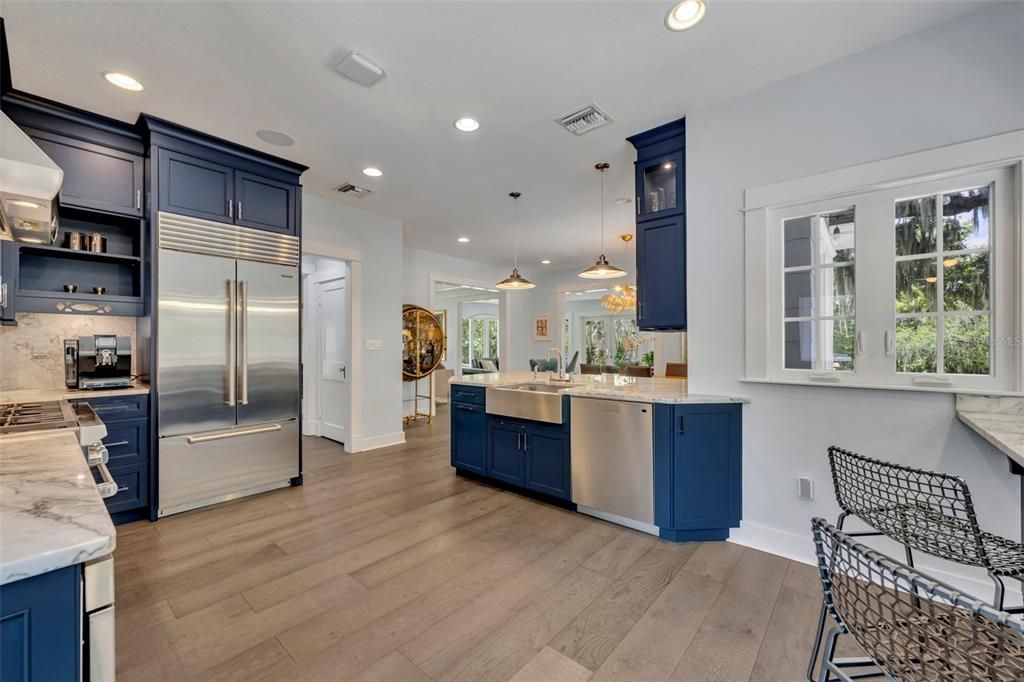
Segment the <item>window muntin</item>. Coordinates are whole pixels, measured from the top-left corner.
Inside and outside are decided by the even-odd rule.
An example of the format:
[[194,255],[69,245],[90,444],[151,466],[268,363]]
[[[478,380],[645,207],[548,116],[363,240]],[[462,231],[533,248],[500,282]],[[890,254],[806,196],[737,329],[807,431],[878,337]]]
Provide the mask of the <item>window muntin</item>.
[[895,250],[896,372],[912,374],[991,375],[993,371],[992,355],[991,272],[992,255],[991,220],[992,185],[985,185],[960,190],[940,192],[896,201],[894,210]]
[[793,370],[818,371],[852,371],[855,367],[856,300],[855,295],[855,207],[848,208],[787,218],[782,221],[783,257],[783,368]]

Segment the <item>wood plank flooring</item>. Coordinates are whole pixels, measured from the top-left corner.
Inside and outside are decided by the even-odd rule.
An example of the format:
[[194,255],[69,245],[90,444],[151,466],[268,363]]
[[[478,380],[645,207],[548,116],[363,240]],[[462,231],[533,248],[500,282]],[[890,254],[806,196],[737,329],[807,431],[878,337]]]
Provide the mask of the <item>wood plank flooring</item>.
[[728,543],[675,544],[454,476],[449,466],[447,413],[444,407],[434,423],[410,425],[403,445],[350,456],[327,439],[306,439],[306,485],[163,519],[120,526],[116,553],[118,680],[241,680],[485,681],[682,680],[801,680],[818,612],[820,589],[814,568]]

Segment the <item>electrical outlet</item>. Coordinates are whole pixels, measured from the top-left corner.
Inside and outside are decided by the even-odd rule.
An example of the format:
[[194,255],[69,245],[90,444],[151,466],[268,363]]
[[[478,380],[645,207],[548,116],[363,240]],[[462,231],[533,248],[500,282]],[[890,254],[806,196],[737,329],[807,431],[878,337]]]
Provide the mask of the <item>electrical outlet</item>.
[[814,491],[813,480],[809,477],[798,477],[798,498],[806,500],[814,500]]
[[383,350],[384,346],[383,340],[375,340],[371,339],[366,341],[366,350],[371,351],[378,351]]

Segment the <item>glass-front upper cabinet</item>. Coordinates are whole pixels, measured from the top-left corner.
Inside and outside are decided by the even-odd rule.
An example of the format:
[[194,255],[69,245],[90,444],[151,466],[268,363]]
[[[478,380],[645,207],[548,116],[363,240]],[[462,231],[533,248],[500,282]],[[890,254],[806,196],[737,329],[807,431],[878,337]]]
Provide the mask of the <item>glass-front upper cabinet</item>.
[[685,198],[683,191],[683,153],[674,153],[637,164],[637,186],[639,193],[637,198],[638,214],[641,217],[669,211],[684,211]]

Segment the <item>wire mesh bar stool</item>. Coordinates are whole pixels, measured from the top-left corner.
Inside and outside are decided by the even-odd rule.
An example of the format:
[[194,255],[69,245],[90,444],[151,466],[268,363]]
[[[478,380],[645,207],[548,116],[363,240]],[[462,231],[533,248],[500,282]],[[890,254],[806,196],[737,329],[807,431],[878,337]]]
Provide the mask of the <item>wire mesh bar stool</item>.
[[[818,517],[811,521],[818,567],[822,583],[825,608],[836,624],[829,633],[816,682],[844,681],[884,676],[904,682],[928,681],[955,682],[982,680],[989,682],[1018,682],[1024,678],[1024,622],[928,577],[913,568],[889,558],[861,544]],[[869,658],[835,658],[838,637],[849,633]]]
[[[893,464],[859,455],[833,445],[827,452],[837,501],[842,511],[837,522],[840,531],[848,517],[857,516],[874,530],[846,533],[852,537],[885,535],[904,545],[907,565],[914,567],[913,549],[961,564],[984,568],[995,584],[994,609],[1004,610],[1005,591],[1004,578],[1011,578],[1024,581],[1024,545],[980,530],[969,487],[964,480],[956,476]],[[827,614],[822,606],[815,644],[808,667],[807,678],[812,681]],[[1024,613],[1024,608],[1018,607],[1006,611]]]

